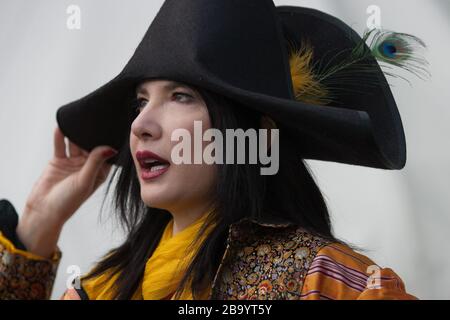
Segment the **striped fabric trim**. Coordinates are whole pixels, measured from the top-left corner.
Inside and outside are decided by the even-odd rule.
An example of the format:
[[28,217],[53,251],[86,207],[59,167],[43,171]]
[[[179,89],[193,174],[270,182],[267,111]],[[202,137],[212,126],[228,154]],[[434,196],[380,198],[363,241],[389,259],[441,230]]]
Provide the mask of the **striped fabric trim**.
[[367,274],[338,262],[330,257],[325,255],[321,255],[316,257],[313,261],[311,267],[314,267],[315,265],[326,266],[339,269],[343,273],[350,279],[352,279],[354,282],[366,284],[369,277]]
[[316,269],[312,272],[308,273],[308,275],[315,274],[319,273],[324,275],[337,281],[339,281],[346,285],[348,287],[355,290],[360,292],[364,291],[365,287],[355,284],[350,281],[349,281],[343,276],[326,269],[327,268],[314,268]]
[[311,295],[316,294],[318,295],[321,300],[334,300],[333,298],[326,296],[321,293],[321,291],[317,290],[313,290],[306,293],[300,295],[300,298],[304,298]]
[[[372,279],[375,280],[380,279],[378,280],[383,280],[384,284],[376,286],[372,286],[371,289],[381,289],[386,287],[386,281],[394,282],[394,287],[400,290],[403,290],[399,279],[395,277],[382,276],[378,276],[372,275]],[[326,248],[329,248],[339,252],[353,259],[358,263],[362,263],[363,265],[369,267],[367,266],[373,265],[378,266],[381,270],[382,268],[375,263],[373,262],[369,264],[368,261],[363,260],[357,256],[339,248],[338,247],[333,245],[330,245]],[[369,276],[369,275],[362,273],[359,271],[351,268],[342,264],[339,264],[349,269],[351,269],[358,273],[362,274],[364,276],[366,285],[367,287],[367,283]],[[332,259],[327,256],[323,255],[318,255],[316,258],[324,256],[330,259]]]
[[[360,270],[337,261],[329,256],[328,254],[323,254],[319,253],[314,259],[308,271],[307,275],[321,274],[335,281],[337,281],[358,292],[362,292],[367,289],[369,275]],[[351,254],[335,246],[330,245],[329,248],[337,253],[337,258],[340,255],[344,255],[351,258],[358,265],[369,266],[369,264],[358,257]],[[306,296],[313,294],[316,289],[303,294]]]
[[[333,300],[338,299],[348,300],[359,299],[365,300],[378,299],[412,299],[416,297],[407,294],[403,282],[395,273],[391,268],[382,268],[369,258],[344,245],[338,244],[332,244],[321,249],[314,258],[306,275],[300,297],[300,299],[307,300],[329,299]],[[369,265],[375,267],[373,271],[368,269]]]

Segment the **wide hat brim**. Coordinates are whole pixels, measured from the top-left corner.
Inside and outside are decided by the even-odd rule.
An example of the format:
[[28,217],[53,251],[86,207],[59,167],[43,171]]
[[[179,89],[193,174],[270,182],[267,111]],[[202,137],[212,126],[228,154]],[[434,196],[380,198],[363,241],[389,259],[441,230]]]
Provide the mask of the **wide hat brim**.
[[[82,98],[60,107],[57,112],[57,122],[63,134],[76,144],[88,151],[100,145],[109,145],[117,149],[121,148],[128,138],[132,116],[130,112],[130,103],[135,97],[135,87],[141,80],[149,78],[166,78],[202,87],[226,96],[273,118],[280,127],[287,128],[297,141],[303,158],[343,163],[385,169],[402,169],[406,161],[406,143],[401,119],[393,96],[383,73],[375,59],[369,61],[375,71],[376,85],[366,86],[352,83],[352,90],[344,90],[337,104],[329,106],[306,104],[288,97],[248,89],[226,81],[204,66],[199,59],[193,59],[189,65],[184,61],[172,60],[173,68],[156,63],[149,68],[143,67],[147,59],[165,59],[161,52],[152,52],[152,48],[148,44],[157,41],[153,35],[152,41],[144,43],[147,33],[134,55],[119,75],[98,89]],[[345,48],[350,48],[361,42],[361,37],[350,27],[334,17],[316,10],[298,7],[283,6],[273,9],[280,23],[278,30],[283,38],[287,37],[300,45],[307,38],[318,56],[326,57],[334,50],[338,52]],[[292,91],[292,81],[285,79],[287,88]],[[152,25],[154,34],[162,33],[157,26]],[[285,52],[284,62],[288,70],[287,52]]]

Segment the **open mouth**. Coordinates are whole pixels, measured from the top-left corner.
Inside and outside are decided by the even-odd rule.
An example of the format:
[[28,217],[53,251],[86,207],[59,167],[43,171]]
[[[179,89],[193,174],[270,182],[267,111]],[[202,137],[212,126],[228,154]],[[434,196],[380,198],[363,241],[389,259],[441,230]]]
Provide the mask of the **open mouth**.
[[152,172],[159,171],[157,170],[162,170],[168,168],[170,164],[167,162],[165,162],[165,163],[155,159],[144,159],[146,160],[139,161],[142,169],[145,170]]
[[136,153],[136,157],[140,165],[141,171],[141,175],[142,179],[152,179],[161,175],[167,171],[170,165],[168,161],[149,151],[139,151]]

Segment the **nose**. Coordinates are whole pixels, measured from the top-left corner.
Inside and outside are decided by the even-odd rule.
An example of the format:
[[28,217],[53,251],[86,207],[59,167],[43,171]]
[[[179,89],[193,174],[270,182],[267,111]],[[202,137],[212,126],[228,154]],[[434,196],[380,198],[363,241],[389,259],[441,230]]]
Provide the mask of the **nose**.
[[137,137],[142,140],[150,140],[148,139],[156,140],[160,138],[162,134],[162,128],[158,120],[160,118],[159,111],[160,108],[155,108],[157,107],[151,105],[150,101],[142,110],[134,120],[131,126],[131,132]]

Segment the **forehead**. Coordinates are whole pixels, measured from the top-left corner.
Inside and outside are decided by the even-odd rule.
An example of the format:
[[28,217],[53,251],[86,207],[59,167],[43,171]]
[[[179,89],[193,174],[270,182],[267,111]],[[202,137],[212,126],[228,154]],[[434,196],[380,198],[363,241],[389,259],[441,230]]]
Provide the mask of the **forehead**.
[[189,88],[193,90],[189,85],[179,82],[170,80],[152,79],[148,79],[150,80],[145,80],[139,83],[136,88],[136,93],[144,93],[148,92],[151,88],[158,88],[164,90],[170,90],[181,87]]

